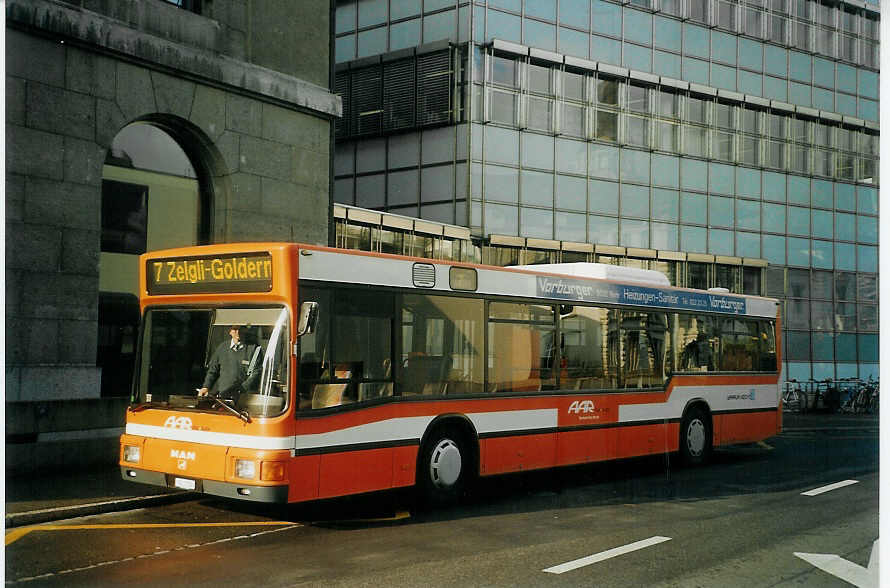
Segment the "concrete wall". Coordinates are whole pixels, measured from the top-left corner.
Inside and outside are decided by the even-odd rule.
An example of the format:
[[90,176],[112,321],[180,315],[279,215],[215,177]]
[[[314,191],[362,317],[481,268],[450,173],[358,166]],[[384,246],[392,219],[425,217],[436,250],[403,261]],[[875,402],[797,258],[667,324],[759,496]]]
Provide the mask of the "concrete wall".
[[123,431],[125,415],[128,398],[112,399],[84,399],[59,401],[6,403],[6,442],[5,461],[7,475],[24,475],[49,471],[61,471],[102,465],[108,466],[118,462],[119,438]]
[[[329,2],[311,2],[316,11],[301,13],[303,3],[238,0],[205,0],[206,15],[197,15],[157,0],[6,0],[6,400],[28,402],[98,397],[101,375],[96,365],[102,165],[112,140],[123,127],[135,121],[150,121],[176,138],[201,176],[205,238],[212,242],[259,240],[291,240],[326,244],[328,240],[331,118],[341,113],[340,100],[329,91]],[[265,34],[271,19],[281,31]]]

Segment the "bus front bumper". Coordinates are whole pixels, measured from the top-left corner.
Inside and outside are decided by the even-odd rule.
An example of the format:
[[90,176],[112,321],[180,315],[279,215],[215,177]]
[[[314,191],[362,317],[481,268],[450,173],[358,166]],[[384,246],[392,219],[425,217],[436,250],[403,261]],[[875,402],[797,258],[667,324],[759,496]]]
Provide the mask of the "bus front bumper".
[[175,489],[183,489],[233,499],[267,503],[285,504],[288,500],[288,486],[284,485],[276,486],[258,486],[199,479],[183,478],[161,472],[148,471],[127,466],[120,466],[122,478],[129,481]]

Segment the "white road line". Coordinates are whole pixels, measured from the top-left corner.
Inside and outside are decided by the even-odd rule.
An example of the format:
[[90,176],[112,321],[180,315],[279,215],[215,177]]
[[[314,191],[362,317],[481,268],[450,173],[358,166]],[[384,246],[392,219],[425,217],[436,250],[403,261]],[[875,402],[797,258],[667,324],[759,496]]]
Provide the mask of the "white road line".
[[824,493],[837,489],[848,486],[858,483],[858,480],[846,480],[811,490],[801,493],[801,495],[808,496],[812,497]]
[[656,545],[671,540],[669,537],[655,536],[654,537],[605,551],[548,568],[543,570],[543,572],[555,574],[560,574],[622,555]]

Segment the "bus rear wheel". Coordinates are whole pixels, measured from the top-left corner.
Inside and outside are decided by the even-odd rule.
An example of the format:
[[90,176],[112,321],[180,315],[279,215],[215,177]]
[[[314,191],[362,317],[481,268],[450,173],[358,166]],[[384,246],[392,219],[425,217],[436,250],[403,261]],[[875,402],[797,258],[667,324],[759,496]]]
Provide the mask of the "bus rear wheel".
[[682,461],[687,465],[699,465],[705,463],[709,459],[712,447],[712,435],[711,422],[704,410],[698,407],[694,407],[686,413],[681,423],[680,434],[680,450]]
[[457,430],[446,428],[434,431],[428,438],[421,451],[417,473],[418,478],[417,483],[424,505],[434,507],[443,506],[455,503],[463,494],[467,488],[471,469],[471,458],[468,446],[463,436]]

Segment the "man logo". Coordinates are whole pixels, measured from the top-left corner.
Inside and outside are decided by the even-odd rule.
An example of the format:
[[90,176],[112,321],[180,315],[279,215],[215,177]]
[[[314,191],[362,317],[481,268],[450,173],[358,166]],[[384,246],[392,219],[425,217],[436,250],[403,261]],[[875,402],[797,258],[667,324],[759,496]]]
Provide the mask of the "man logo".
[[583,413],[584,414],[590,413],[595,411],[594,401],[590,400],[576,401],[572,402],[572,403],[568,409],[569,413],[579,414]]
[[192,420],[188,417],[179,417],[171,416],[166,419],[163,427],[170,428],[188,430],[192,430]]

